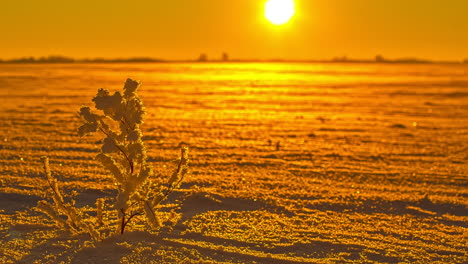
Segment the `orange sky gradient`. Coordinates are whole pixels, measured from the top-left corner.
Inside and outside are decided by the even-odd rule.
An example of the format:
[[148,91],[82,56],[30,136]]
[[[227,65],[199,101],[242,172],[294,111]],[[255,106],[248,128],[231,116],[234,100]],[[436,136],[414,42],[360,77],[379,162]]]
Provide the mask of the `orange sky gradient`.
[[200,53],[206,53],[209,59],[219,59],[222,52],[228,52],[231,58],[244,59],[328,59],[338,56],[347,56],[351,58],[372,58],[378,54],[391,58],[413,57],[436,60],[460,60],[468,58],[468,0],[296,0],[296,15],[284,26],[274,26],[263,17],[264,0],[102,0],[16,0],[1,2],[0,7],[0,58],[7,59],[29,56],[63,55],[78,58],[100,58],[146,57],[180,60],[197,58]]

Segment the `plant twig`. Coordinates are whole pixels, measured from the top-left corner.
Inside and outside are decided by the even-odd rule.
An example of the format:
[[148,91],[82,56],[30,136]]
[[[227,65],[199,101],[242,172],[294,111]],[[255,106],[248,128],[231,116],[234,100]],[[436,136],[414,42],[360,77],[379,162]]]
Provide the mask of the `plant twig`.
[[[130,169],[131,173],[132,175],[134,171],[134,166],[132,161],[125,152],[125,151],[120,148],[117,144],[115,144],[116,148],[123,154],[129,164]],[[99,127],[99,130],[103,133],[108,137],[109,137],[109,134],[105,132],[102,128],[103,127]]]

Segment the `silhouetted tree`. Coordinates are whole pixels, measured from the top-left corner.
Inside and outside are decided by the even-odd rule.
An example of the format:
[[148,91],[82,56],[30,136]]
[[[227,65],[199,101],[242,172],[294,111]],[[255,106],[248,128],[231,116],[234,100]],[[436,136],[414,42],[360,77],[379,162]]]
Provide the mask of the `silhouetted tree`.
[[200,55],[198,59],[199,62],[203,62],[207,61],[207,55],[204,53],[200,54]]
[[375,57],[375,61],[378,62],[385,62],[385,58],[381,55],[376,55]]
[[347,56],[344,56],[340,57],[335,57],[331,60],[333,61],[338,62],[347,62],[348,60]]
[[229,61],[229,56],[225,51],[222,55],[222,61]]

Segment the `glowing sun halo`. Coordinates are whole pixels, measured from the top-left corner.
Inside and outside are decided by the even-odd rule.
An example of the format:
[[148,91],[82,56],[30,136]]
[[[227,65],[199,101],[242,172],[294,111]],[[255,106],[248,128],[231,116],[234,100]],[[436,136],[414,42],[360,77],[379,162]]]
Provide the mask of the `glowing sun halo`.
[[264,14],[266,19],[275,25],[281,25],[287,23],[291,19],[295,12],[294,0],[270,0],[265,3],[265,12]]

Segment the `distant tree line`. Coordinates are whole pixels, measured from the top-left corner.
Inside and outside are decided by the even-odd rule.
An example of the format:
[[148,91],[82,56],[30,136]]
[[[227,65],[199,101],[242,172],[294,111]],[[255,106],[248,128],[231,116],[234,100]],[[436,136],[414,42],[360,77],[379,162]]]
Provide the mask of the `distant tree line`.
[[4,61],[2,62],[22,63],[66,63],[75,62],[75,59],[63,56],[49,56],[47,57],[41,57],[37,58],[31,57],[26,57],[18,58]]
[[329,62],[334,63],[437,63],[435,62],[444,63],[460,63],[468,64],[468,57],[460,61],[434,61],[412,58],[387,59],[381,55],[376,55],[374,59],[355,59],[344,56],[331,58],[330,60],[295,60],[275,59],[269,60],[247,59],[231,59],[228,54],[229,53],[224,52],[219,59],[209,60],[206,53],[201,53],[195,60],[166,60],[147,57],[116,58],[112,59],[104,58],[95,58],[75,59],[70,57],[55,55],[44,57],[24,57],[5,60],[0,59],[0,63],[144,63],[167,62],[209,62],[207,61],[216,62],[293,62],[316,63],[325,63]]
[[114,59],[99,58],[83,59],[75,59],[70,57],[62,56],[57,56],[52,56],[34,58],[36,57],[26,57],[18,58],[7,60],[0,60],[0,63],[75,63],[73,62],[82,63],[115,63],[136,62],[164,62],[164,60],[147,57],[118,58]]

